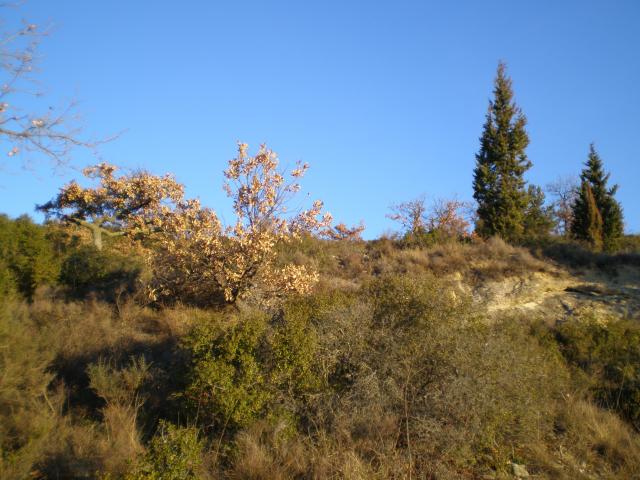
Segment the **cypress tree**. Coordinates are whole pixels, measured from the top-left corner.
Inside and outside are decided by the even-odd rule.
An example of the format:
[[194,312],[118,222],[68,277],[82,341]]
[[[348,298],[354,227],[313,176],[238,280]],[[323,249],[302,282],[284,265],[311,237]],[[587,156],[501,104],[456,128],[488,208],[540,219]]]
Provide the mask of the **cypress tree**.
[[594,251],[601,251],[604,243],[603,226],[603,218],[597,206],[596,198],[589,182],[583,180],[579,194],[574,205],[574,221],[572,225],[572,229],[575,238],[582,240],[588,243]]
[[[608,189],[607,185],[610,175],[604,171],[603,163],[593,144],[591,144],[587,161],[580,177],[582,185],[580,192],[573,206],[573,222],[571,226],[571,233],[574,238],[589,242],[594,248],[598,249],[598,244],[608,250],[614,250],[623,232],[623,217],[621,205],[613,198],[618,188],[617,184]],[[594,214],[591,210],[591,203],[593,203],[601,220],[601,238],[595,245],[593,237],[593,218]]]
[[530,140],[525,129],[527,121],[523,113],[513,100],[512,80],[506,75],[506,67],[504,63],[499,63],[494,84],[494,98],[490,102],[480,142],[480,149],[476,156],[476,167],[474,173],[474,197],[478,204],[478,221],[476,225],[476,232],[483,237],[498,235],[508,240],[516,240],[522,237],[525,229],[524,222],[530,199],[525,186],[524,173],[532,166],[525,152]]
[[553,208],[549,206],[545,206],[545,196],[543,190],[539,186],[529,185],[527,190],[528,196],[528,204],[523,221],[524,233],[527,238],[539,238],[548,236],[551,230],[555,227],[556,223],[553,217]]

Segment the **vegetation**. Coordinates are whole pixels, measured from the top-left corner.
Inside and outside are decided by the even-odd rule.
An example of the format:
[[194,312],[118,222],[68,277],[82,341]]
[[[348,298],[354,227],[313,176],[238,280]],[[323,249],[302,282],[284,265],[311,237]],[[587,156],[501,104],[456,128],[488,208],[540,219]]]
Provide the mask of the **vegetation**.
[[74,223],[90,231],[94,245],[97,250],[102,250],[104,236],[143,235],[148,233],[155,218],[168,203],[179,203],[183,196],[183,188],[171,176],[157,177],[145,172],[137,172],[117,178],[114,174],[117,167],[103,163],[83,170],[84,177],[99,180],[101,186],[94,188],[84,188],[74,181],[63,187],[57,197],[43,205],[37,206],[38,210],[44,212],[49,218],[54,217],[67,223]]
[[235,221],[225,226],[212,209],[184,196],[184,187],[170,175],[159,177],[144,171],[117,174],[117,167],[102,163],[83,172],[96,186],[65,185],[56,197],[38,208],[49,216],[44,226],[25,217],[0,219],[0,479],[89,478],[135,480],[341,478],[355,479],[420,478],[487,478],[640,479],[640,328],[632,317],[639,310],[628,290],[608,291],[562,286],[564,293],[616,297],[617,311],[562,304],[563,318],[532,308],[491,308],[487,292],[496,285],[520,291],[533,279],[584,278],[584,274],[618,280],[640,265],[640,243],[635,236],[622,237],[622,212],[593,145],[578,191],[569,181],[549,188],[557,202],[546,206],[543,190],[524,181],[528,169],[526,119],[515,103],[505,65],[500,63],[473,177],[477,214],[474,231],[468,202],[440,199],[428,206],[423,197],[393,206],[390,218],[400,223],[402,232],[366,242],[361,237],[364,226],[335,225],[319,200],[292,214],[289,209],[309,165],[299,164],[288,173],[280,169],[277,155],[263,144],[253,156],[242,142],[224,173],[224,188],[233,205]]
[[235,308],[200,308],[186,304],[151,308],[144,305],[145,254],[140,252],[138,273],[131,270],[136,249],[123,261],[122,237],[111,238],[99,252],[89,239],[61,238],[59,224],[40,225],[5,218],[5,230],[26,223],[38,234],[28,236],[48,247],[40,263],[58,267],[54,276],[39,276],[31,297],[14,280],[30,270],[29,262],[16,263],[1,304],[2,380],[0,391],[2,437],[1,478],[284,478],[372,478],[509,476],[514,464],[541,478],[633,478],[640,473],[639,397],[637,345],[639,330],[633,321],[587,312],[579,318],[553,325],[508,312],[491,318],[454,284],[457,272],[470,285],[553,270],[547,259],[536,259],[524,248],[510,246],[499,240],[447,240],[424,247],[393,239],[371,241],[327,240],[303,234],[277,254],[276,264],[298,263],[316,269],[320,278],[313,292],[287,296],[277,308],[267,309],[254,296],[237,302]]
[[610,175],[604,172],[603,164],[593,144],[591,144],[588,159],[581,174],[581,187],[573,205],[571,231],[575,239],[587,242],[593,249],[598,250],[604,248],[608,250],[614,250],[623,234],[623,218],[621,205],[614,198],[618,186],[606,187]]
[[483,237],[498,235],[508,240],[519,240],[532,229],[534,235],[549,232],[550,226],[541,208],[544,197],[541,189],[537,188],[526,190],[524,174],[532,165],[526,154],[529,138],[525,128],[527,121],[521,110],[513,101],[512,81],[506,74],[506,64],[500,63],[498,67],[494,90],[494,98],[490,103],[480,143],[480,150],[476,157],[476,167],[474,173],[474,198],[478,203],[476,232]]

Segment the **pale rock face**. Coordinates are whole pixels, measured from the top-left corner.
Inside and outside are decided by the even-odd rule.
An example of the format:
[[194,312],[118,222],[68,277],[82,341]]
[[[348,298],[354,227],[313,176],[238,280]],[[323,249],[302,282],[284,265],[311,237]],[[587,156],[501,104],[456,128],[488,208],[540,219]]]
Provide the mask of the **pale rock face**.
[[511,463],[511,467],[512,473],[516,478],[529,478],[530,476],[524,465],[519,464],[515,463]]
[[578,275],[564,271],[548,273],[537,272],[524,276],[517,276],[484,282],[472,289],[471,295],[474,303],[485,308],[488,313],[497,315],[509,312],[540,316],[550,320],[565,321],[586,309],[606,315],[623,315],[633,318],[640,317],[640,283],[636,277],[638,272],[621,272],[616,278],[601,274],[587,273]]

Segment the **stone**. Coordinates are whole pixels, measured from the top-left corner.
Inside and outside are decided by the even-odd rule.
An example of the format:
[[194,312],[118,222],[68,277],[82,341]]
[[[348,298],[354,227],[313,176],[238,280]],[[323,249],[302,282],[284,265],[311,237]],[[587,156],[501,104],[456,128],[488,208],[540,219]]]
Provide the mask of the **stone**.
[[511,465],[512,474],[517,478],[529,478],[530,476],[524,465],[519,464],[512,462]]

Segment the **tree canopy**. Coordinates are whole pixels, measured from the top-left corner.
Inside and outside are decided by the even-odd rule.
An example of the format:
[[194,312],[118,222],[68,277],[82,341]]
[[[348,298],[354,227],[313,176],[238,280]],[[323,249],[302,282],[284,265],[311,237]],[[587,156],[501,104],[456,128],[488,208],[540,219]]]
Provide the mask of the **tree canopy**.
[[497,235],[510,240],[520,238],[524,231],[524,220],[529,199],[525,184],[524,174],[532,165],[527,156],[525,151],[529,143],[529,138],[525,128],[527,121],[520,108],[515,104],[511,80],[506,73],[506,64],[499,63],[494,84],[494,98],[490,102],[480,142],[480,149],[476,156],[476,165],[473,184],[475,199],[478,203],[476,232],[483,237]]

